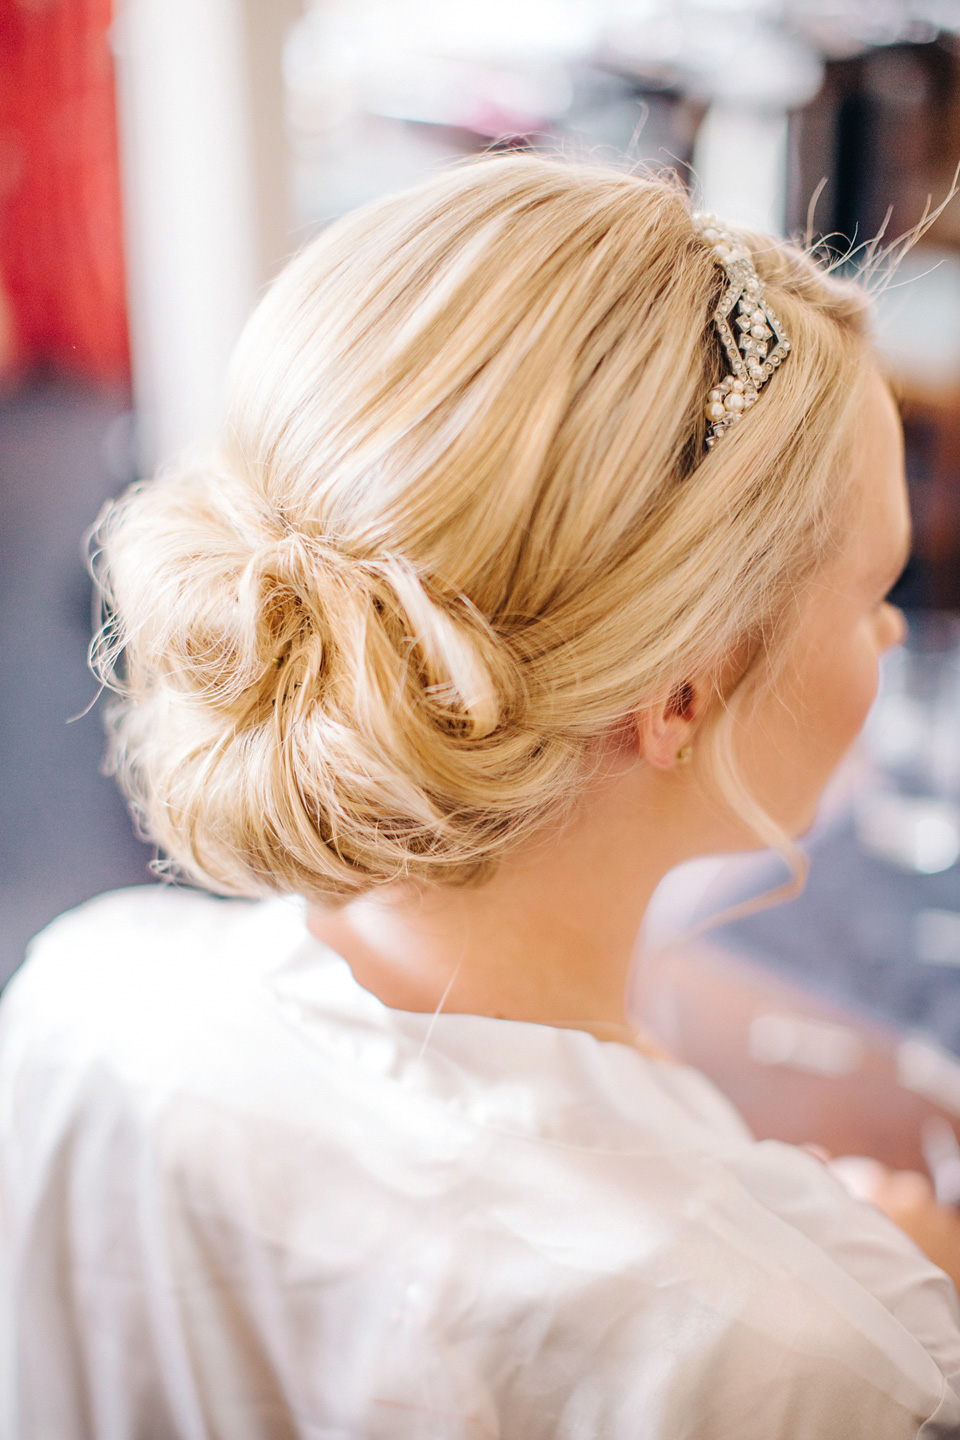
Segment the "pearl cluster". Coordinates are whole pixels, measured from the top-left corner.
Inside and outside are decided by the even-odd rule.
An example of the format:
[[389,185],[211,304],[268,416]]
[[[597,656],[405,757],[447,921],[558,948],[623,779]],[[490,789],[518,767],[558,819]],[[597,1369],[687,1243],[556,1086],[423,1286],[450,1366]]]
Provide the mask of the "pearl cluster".
[[782,324],[766,300],[763,288],[748,252],[737,236],[711,215],[697,214],[692,217],[695,229],[724,271],[728,284],[713,317],[730,365],[731,373],[709,392],[705,411],[709,426],[705,444],[709,448],[756,403],[759,391],[790,351],[790,341],[784,336]]

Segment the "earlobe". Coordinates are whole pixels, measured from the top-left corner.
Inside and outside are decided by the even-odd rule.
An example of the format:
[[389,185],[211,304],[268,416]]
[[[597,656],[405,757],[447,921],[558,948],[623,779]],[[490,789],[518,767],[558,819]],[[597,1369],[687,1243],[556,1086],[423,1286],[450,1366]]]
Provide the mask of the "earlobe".
[[687,765],[693,756],[693,744],[684,737],[690,733],[690,726],[685,722],[675,722],[665,727],[641,727],[638,731],[640,757],[656,769],[668,770]]

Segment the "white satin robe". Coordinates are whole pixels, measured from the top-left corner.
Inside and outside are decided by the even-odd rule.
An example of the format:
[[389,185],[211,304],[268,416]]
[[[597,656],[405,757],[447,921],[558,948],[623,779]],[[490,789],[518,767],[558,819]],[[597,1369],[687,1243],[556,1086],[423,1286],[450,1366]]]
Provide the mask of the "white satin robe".
[[887,1220],[847,1195],[817,1159],[783,1144],[755,1142],[727,1103],[701,1075],[575,1031],[468,1016],[391,1012],[357,984],[345,962],[310,937],[298,902],[229,903],[191,892],[153,888],[109,894],[53,922],[0,1004],[0,1437],[4,1440],[676,1440],[886,1440],[960,1436],[960,1326],[954,1288]]

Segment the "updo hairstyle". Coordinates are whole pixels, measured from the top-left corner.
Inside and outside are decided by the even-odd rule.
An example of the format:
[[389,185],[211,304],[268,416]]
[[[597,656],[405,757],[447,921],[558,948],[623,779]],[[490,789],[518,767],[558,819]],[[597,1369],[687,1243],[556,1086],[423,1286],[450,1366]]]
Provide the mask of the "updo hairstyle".
[[221,893],[297,892],[328,904],[398,880],[462,883],[477,878],[579,794],[594,739],[643,707],[664,702],[691,677],[712,674],[745,642],[767,655],[792,599],[835,544],[843,523],[848,447],[867,372],[863,294],[829,277],[799,250],[766,237],[744,237],[794,349],[753,408],[709,454],[704,449],[706,394],[726,370],[711,318],[724,278],[691,225],[688,200],[676,181],[513,155],[479,161],[369,206],[328,228],[285,269],[248,323],[233,364],[228,417],[217,451],[134,486],[100,517],[95,568],[106,612],[93,663],[116,693],[108,714],[109,760],[148,835],[178,871]]

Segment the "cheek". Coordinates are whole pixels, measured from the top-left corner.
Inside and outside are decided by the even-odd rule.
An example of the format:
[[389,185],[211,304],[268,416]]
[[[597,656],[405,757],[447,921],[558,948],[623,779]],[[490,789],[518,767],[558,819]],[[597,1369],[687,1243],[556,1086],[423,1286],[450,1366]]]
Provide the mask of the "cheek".
[[844,638],[841,630],[806,653],[788,709],[793,712],[789,719],[785,716],[789,747],[792,752],[792,782],[781,786],[780,818],[796,834],[806,829],[813,820],[820,794],[840,760],[854,742],[864,723],[877,690],[877,651],[867,625],[857,626]]
[[819,796],[835,768],[862,728],[877,688],[877,651],[867,627],[856,625],[846,632],[838,625],[796,651],[750,725],[748,772],[754,783],[754,792],[772,815],[792,833],[801,833],[813,820]]
[[866,622],[854,632],[849,645],[827,649],[811,677],[813,685],[808,687],[807,705],[811,712],[815,727],[823,731],[827,744],[832,740],[841,754],[850,744],[862,728],[876,694],[878,677],[877,649]]

